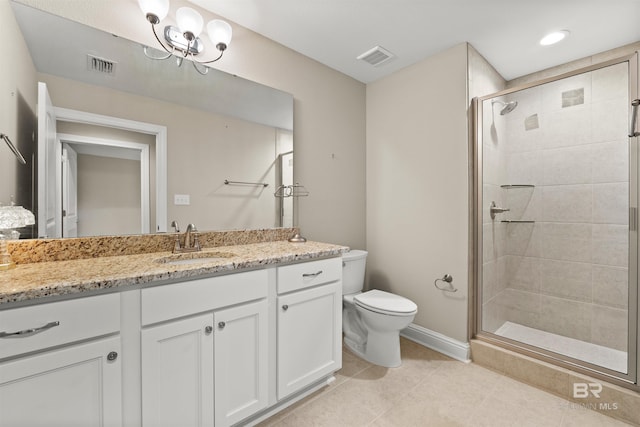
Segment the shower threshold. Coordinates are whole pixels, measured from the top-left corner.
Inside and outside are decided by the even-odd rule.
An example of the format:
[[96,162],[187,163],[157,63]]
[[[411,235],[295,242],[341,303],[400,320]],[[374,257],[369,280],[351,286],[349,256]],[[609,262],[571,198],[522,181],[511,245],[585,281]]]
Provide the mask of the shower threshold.
[[539,330],[508,321],[497,329],[495,334],[501,336],[580,360],[623,373],[627,373],[627,353],[625,352],[563,336]]

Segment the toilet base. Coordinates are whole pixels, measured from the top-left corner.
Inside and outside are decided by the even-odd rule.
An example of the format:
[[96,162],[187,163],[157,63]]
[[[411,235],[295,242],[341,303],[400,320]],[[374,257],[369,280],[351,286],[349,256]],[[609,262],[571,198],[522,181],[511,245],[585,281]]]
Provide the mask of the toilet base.
[[383,333],[382,334],[369,331],[366,344],[360,345],[347,338],[344,339],[344,345],[353,353],[357,356],[373,364],[389,368],[393,368],[400,367],[402,363],[401,358],[399,333],[395,334]]

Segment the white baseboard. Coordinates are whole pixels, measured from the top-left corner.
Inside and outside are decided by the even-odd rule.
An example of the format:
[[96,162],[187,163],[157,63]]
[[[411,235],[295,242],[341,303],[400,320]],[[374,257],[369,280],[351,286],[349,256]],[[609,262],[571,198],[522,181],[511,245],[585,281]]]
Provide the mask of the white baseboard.
[[404,337],[455,359],[466,363],[470,362],[470,346],[468,342],[461,342],[439,333],[412,323],[400,332],[400,335]]

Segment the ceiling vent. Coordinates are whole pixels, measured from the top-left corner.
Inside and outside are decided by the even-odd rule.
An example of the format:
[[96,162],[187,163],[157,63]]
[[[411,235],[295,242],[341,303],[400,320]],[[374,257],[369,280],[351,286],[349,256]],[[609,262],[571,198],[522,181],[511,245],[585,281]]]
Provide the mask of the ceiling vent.
[[357,57],[358,60],[364,61],[374,66],[379,66],[395,57],[395,55],[380,46],[375,46],[375,47],[362,54]]
[[88,70],[104,74],[111,75],[111,76],[115,75],[116,67],[117,63],[113,61],[87,54],[87,62]]

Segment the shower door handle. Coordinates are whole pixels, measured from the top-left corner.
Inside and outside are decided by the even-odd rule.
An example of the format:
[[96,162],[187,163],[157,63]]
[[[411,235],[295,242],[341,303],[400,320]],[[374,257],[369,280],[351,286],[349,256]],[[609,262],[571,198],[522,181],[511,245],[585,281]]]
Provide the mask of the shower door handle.
[[640,136],[640,132],[636,130],[636,123],[637,119],[638,107],[640,104],[640,99],[636,99],[630,104],[632,105],[631,122],[630,126],[629,137],[635,137]]

